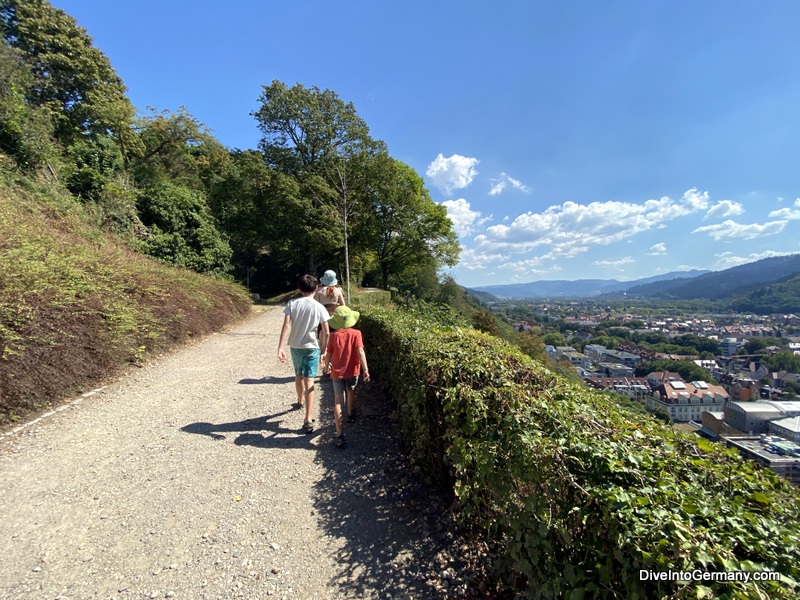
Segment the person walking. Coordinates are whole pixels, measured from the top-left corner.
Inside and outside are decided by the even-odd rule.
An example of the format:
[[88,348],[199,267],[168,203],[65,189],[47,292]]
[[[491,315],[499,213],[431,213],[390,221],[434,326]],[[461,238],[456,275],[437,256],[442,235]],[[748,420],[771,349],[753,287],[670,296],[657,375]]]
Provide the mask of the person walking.
[[313,298],[325,307],[331,316],[337,308],[346,304],[341,286],[338,283],[335,272],[331,270],[327,270],[320,279],[320,284]]
[[327,348],[329,333],[328,321],[330,316],[323,306],[313,298],[319,281],[313,276],[304,274],[299,280],[297,286],[303,297],[290,300],[284,310],[285,317],[280,334],[277,356],[281,363],[287,362],[284,344],[288,343],[295,372],[295,385],[297,396],[297,408],[305,408],[305,417],[303,429],[306,433],[312,433],[313,426],[314,381],[321,361],[320,348]]
[[329,322],[330,327],[334,330],[330,335],[324,359],[323,373],[329,371],[334,389],[334,417],[336,433],[336,445],[342,449],[347,445],[343,430],[343,409],[346,397],[348,415],[347,422],[354,423],[356,418],[355,405],[355,390],[362,372],[364,382],[371,381],[361,332],[353,328],[361,314],[346,306],[340,306],[335,311]]

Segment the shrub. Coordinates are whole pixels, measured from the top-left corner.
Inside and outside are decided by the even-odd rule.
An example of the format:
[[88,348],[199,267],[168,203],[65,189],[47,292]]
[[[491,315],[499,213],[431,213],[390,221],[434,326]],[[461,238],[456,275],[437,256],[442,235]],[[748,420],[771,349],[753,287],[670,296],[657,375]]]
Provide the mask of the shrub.
[[[800,545],[796,522],[800,515],[797,490],[771,473],[739,458],[735,453],[683,435],[649,417],[625,410],[604,395],[569,383],[498,339],[466,328],[446,325],[413,311],[395,312],[374,309],[360,319],[372,367],[398,403],[397,411],[414,459],[431,480],[460,500],[464,518],[486,537],[494,552],[500,573],[510,585],[531,597],[704,598],[796,598]],[[640,571],[746,573],[769,570],[781,573],[783,582],[739,581],[640,581]]]

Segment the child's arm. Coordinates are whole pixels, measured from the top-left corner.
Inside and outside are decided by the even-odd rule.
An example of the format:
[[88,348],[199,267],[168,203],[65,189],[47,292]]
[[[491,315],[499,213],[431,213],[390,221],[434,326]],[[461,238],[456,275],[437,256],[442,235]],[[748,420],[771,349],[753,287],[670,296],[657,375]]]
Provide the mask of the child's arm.
[[370,381],[370,376],[367,363],[365,352],[363,347],[358,347],[358,354],[361,366],[363,377],[365,383]]
[[324,360],[323,368],[322,370],[323,374],[328,373],[330,368],[331,362],[331,345],[329,340],[324,356],[323,354]]
[[321,333],[319,341],[319,346],[322,353],[323,348],[325,352],[320,356],[320,360],[322,363],[323,359],[328,360],[328,351],[329,334],[330,330],[327,321],[321,324]]
[[283,325],[281,331],[279,340],[277,356],[280,362],[282,363],[286,361],[286,354],[284,349],[284,345],[290,329],[291,325],[291,319],[289,315],[285,315],[285,316]]

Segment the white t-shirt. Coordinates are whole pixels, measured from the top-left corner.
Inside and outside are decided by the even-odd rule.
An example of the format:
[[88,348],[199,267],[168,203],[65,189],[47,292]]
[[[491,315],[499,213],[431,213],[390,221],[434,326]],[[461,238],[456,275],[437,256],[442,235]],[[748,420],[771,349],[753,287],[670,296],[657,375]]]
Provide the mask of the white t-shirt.
[[291,328],[287,340],[287,345],[292,348],[318,348],[319,344],[317,336],[317,329],[319,325],[329,320],[330,316],[324,306],[310,296],[289,300],[283,314],[289,315],[291,322]]

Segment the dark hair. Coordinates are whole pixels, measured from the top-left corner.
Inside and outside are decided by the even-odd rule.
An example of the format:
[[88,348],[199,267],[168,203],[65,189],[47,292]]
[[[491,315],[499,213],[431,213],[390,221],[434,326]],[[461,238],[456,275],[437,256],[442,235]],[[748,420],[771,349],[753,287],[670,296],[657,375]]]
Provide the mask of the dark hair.
[[307,293],[314,292],[317,288],[318,284],[318,280],[313,276],[308,274],[299,278],[297,285],[298,289],[303,293]]

